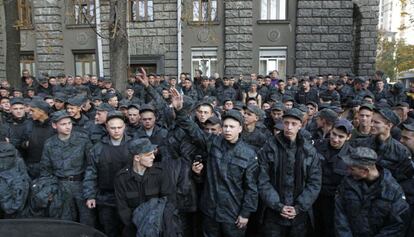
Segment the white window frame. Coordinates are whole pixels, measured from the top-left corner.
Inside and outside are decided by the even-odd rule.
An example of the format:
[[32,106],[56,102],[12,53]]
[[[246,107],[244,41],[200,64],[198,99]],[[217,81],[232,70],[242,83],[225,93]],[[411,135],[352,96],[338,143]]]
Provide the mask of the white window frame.
[[[73,55],[74,55],[74,59],[75,75],[85,75],[89,74],[96,75],[97,71],[96,62],[96,54],[92,52],[74,52]],[[82,61],[77,61],[76,56],[78,56],[79,55],[93,55],[94,60],[90,61],[86,61],[80,60]],[[78,63],[80,63],[81,70],[79,72],[78,67]],[[86,63],[89,63],[87,67],[86,68]]]
[[286,20],[287,18],[287,5],[288,1],[286,0],[261,0],[261,14],[260,19],[263,20]]
[[[280,78],[284,79],[286,77],[287,59],[288,48],[286,47],[260,47],[259,56],[259,74],[264,75],[268,75],[271,71],[276,70],[280,73],[279,74]],[[262,62],[263,62],[266,61],[266,68],[262,68]],[[282,68],[279,66],[281,65],[284,60],[284,67]]]
[[128,18],[130,22],[154,21],[154,1],[152,0],[128,0]]
[[[203,72],[203,76],[207,76],[209,77],[218,71],[216,71],[212,71],[212,63],[214,63],[217,70],[218,65],[217,62],[218,62],[217,57],[217,48],[215,47],[209,47],[207,48],[192,48],[191,53],[191,67],[192,77],[194,77],[195,71],[195,70],[199,69]],[[204,60],[206,63],[206,68],[200,68],[200,64],[201,65]],[[195,69],[194,62],[198,62],[199,67]]]
[[93,0],[75,0],[73,1],[74,17],[74,24],[80,25],[85,24],[95,24],[95,1]]
[[218,0],[192,0],[192,12],[193,16],[192,17],[193,21],[200,22],[208,22],[217,21],[218,5]]
[[[28,70],[30,75],[36,75],[36,66],[35,62],[34,53],[32,52],[28,52],[26,53],[22,53],[20,56],[20,76],[22,76],[22,73],[24,69],[26,69]],[[33,60],[26,59],[24,58],[29,58],[27,57],[33,57]]]

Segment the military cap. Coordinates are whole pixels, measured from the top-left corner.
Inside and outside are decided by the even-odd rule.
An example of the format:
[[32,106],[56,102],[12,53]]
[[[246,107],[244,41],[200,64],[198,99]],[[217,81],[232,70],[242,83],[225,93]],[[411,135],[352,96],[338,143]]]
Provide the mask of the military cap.
[[107,103],[101,103],[101,104],[95,107],[97,111],[108,111],[106,112],[112,111],[115,109]]
[[31,107],[33,108],[37,108],[47,113],[47,114],[49,113],[51,108],[50,108],[49,104],[42,100],[38,99],[33,99],[30,104]]
[[120,118],[118,119],[124,120],[125,118],[122,112],[114,110],[108,112],[106,122],[108,122],[113,119],[116,118]]
[[284,111],[285,109],[285,108],[284,104],[279,102],[276,102],[272,105],[271,110],[272,111],[276,110],[280,111]]
[[205,123],[207,124],[211,124],[215,125],[217,124],[221,124],[221,120],[216,116],[211,116],[211,117],[207,119]]
[[341,156],[341,157],[346,164],[350,166],[368,166],[375,165],[376,162],[378,157],[375,151],[367,147],[358,147],[351,149],[349,153],[345,155]]
[[301,112],[306,113],[308,112],[308,109],[305,105],[301,104],[296,104],[294,107],[300,110]]
[[338,82],[334,79],[332,80],[328,80],[327,83],[332,85],[336,85],[337,83]]
[[394,89],[398,90],[402,90],[404,87],[404,85],[400,82],[398,82],[394,84],[393,87]]
[[69,98],[66,102],[66,104],[74,106],[79,106],[77,107],[83,106],[81,105],[85,102],[85,98],[81,96],[77,96]]
[[306,104],[306,105],[310,105],[314,107],[314,108],[318,108],[318,104],[316,102],[312,101],[308,101]]
[[369,97],[367,98],[375,99],[375,98],[374,94],[369,91],[366,91],[366,95],[365,93],[364,98]]
[[127,91],[129,89],[130,89],[134,90],[134,86],[129,84],[126,86]]
[[14,88],[13,87],[12,92],[22,92],[24,91],[20,88]]
[[97,96],[93,96],[92,99],[94,101],[98,100],[102,101],[102,96],[100,95],[95,95]]
[[343,112],[345,111],[342,109],[343,108],[337,105],[334,105],[330,104],[332,105],[328,108],[330,109],[337,113],[338,114],[339,114]]
[[62,119],[67,118],[71,118],[69,114],[64,110],[60,110],[62,111],[59,111],[52,113],[51,117],[51,121],[54,123],[55,123],[61,120]]
[[262,115],[262,111],[258,106],[254,105],[247,105],[249,106],[245,106],[244,109],[249,111],[253,113],[260,118]]
[[130,142],[129,146],[128,147],[130,154],[135,155],[143,154],[148,153],[154,151],[157,147],[157,145],[152,144],[150,140],[146,138],[142,138],[140,139],[136,139]]
[[62,78],[66,77],[65,76],[65,74],[63,73],[59,73],[57,76],[57,77]]
[[403,129],[413,132],[414,132],[414,122],[410,122],[412,123],[403,123],[402,125]]
[[146,112],[150,111],[154,113],[156,112],[156,109],[150,104],[146,104],[142,105],[139,111],[140,114]]
[[232,99],[228,97],[227,97],[223,99],[223,104],[227,102],[228,101],[232,101]]
[[43,83],[48,82],[48,79],[45,77],[39,77],[38,80],[39,83]]
[[292,108],[292,109],[287,110],[282,117],[284,118],[288,117],[297,119],[301,121],[302,123],[303,121],[303,114],[301,110],[300,112],[300,110],[296,108]]
[[228,111],[227,111],[223,114],[222,119],[223,121],[228,118],[231,118],[237,121],[242,125],[244,124],[244,118],[241,112],[237,110],[233,109]]
[[339,119],[335,122],[334,127],[335,128],[343,128],[346,132],[347,134],[351,134],[353,129],[353,126],[351,122],[346,119],[341,119],[343,118]]
[[337,87],[338,86],[344,85],[344,81],[341,80],[337,80],[336,83]]
[[111,78],[109,77],[104,77],[102,81],[106,83],[112,83]]
[[133,108],[138,109],[136,110],[140,110],[140,105],[135,103],[130,104],[128,105],[128,109]]
[[318,117],[322,118],[331,123],[334,123],[338,118],[338,114],[334,111],[330,109],[326,108],[321,110],[318,112]]
[[301,77],[299,81],[300,82],[309,82],[310,81],[310,77],[304,76],[305,77]]
[[400,108],[404,107],[408,108],[411,106],[407,103],[405,102],[400,102],[396,104],[395,107],[396,108]]
[[128,108],[128,107],[130,103],[128,100],[121,100],[119,103],[119,108]]
[[106,101],[110,101],[108,100],[114,97],[117,97],[116,93],[108,92],[110,93],[106,93],[104,97],[105,102]]
[[201,79],[204,81],[208,81],[210,79],[206,76],[202,76]]
[[16,151],[15,147],[11,144],[7,142],[3,141],[1,142],[0,143],[0,159],[2,158],[6,158],[11,157],[16,155]]
[[363,77],[359,76],[354,79],[354,83],[365,83],[366,81],[367,80]]
[[20,104],[24,105],[25,103],[24,99],[19,97],[14,97],[16,98],[11,98],[10,101],[10,105]]
[[213,110],[214,108],[214,107],[212,103],[208,99],[204,99],[202,100],[197,103],[195,108],[199,108],[197,107],[204,105],[210,106]]
[[384,118],[388,121],[392,123],[393,125],[397,125],[401,122],[399,117],[395,112],[388,108],[375,108],[374,111],[376,113],[378,113]]
[[67,98],[65,94],[60,92],[57,92],[56,94],[55,92],[54,99],[55,100],[62,102],[65,102]]
[[295,101],[293,97],[289,95],[285,95],[284,97],[283,95],[282,102],[284,103],[288,101],[293,101],[294,102]]
[[244,104],[240,101],[235,101],[233,107],[234,110],[242,111],[244,106]]
[[35,91],[35,88],[30,86],[26,88],[26,91],[31,91],[29,90],[34,91]]
[[374,111],[375,106],[373,104],[367,103],[365,103],[361,105],[359,110],[364,109],[371,110],[369,111]]

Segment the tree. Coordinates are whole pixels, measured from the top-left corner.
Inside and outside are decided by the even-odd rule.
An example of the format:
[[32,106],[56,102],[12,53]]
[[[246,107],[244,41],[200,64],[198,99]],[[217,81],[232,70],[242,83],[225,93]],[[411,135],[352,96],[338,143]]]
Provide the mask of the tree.
[[123,0],[110,0],[110,11],[109,34],[110,65],[110,72],[111,78],[115,85],[117,89],[122,91],[125,89],[128,76],[128,40],[126,20],[127,12],[127,1]]
[[376,66],[377,70],[381,70],[382,71],[392,80],[394,80],[396,75],[395,68],[396,70],[396,61],[394,57],[396,49],[396,44],[395,40],[391,40],[391,42],[386,36],[385,38],[385,34],[383,31],[379,31],[378,33],[377,48],[378,46],[376,61]]
[[20,76],[20,34],[19,27],[16,25],[19,19],[17,8],[17,0],[9,0],[4,2],[5,21],[6,43],[6,75],[8,80],[13,86],[17,86],[21,85]]

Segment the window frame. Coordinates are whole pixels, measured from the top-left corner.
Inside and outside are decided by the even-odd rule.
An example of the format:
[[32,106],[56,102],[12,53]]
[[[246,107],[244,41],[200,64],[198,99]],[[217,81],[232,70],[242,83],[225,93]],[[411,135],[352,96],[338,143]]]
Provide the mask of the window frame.
[[33,25],[32,12],[31,2],[28,0],[17,0],[18,20],[18,26],[22,29],[33,29]]
[[[191,18],[193,23],[209,23],[218,22],[218,7],[219,2],[218,0],[192,0],[191,8],[192,16]],[[203,9],[202,4],[203,2],[207,2],[208,5],[207,12],[208,19],[207,20],[203,19]],[[212,20],[212,3],[213,1],[216,3],[215,16],[214,20],[213,18]],[[195,19],[195,8],[194,3],[197,2],[198,2],[198,19]]]
[[[73,55],[74,65],[74,75],[83,75],[81,76],[88,74],[97,75],[98,68],[97,67],[97,59],[96,52],[94,51],[72,51]],[[94,59],[95,60],[83,61],[84,60],[77,61],[77,56],[79,55],[93,55]],[[82,63],[82,70],[80,73],[77,69],[77,63],[80,62]],[[85,63],[88,62],[90,63],[89,70],[91,71],[87,72],[85,70]]]
[[[19,57],[20,72],[20,76],[22,76],[22,73],[24,69],[30,70],[29,71],[30,75],[36,75],[36,63],[35,56],[33,51],[21,51]],[[33,57],[33,59],[21,59],[25,57]],[[29,65],[29,69],[27,66],[24,65]]]
[[[93,25],[97,22],[95,22],[96,18],[96,8],[95,1],[93,0],[73,0],[72,3],[71,9],[72,14],[73,14],[71,18],[72,18],[71,23],[74,25]],[[84,8],[81,6],[83,6],[86,5],[86,9],[88,14],[85,14],[82,12]],[[79,9],[75,9],[78,7],[79,5]],[[91,12],[93,15],[90,14]]]
[[[261,74],[268,75],[270,71],[274,70],[278,70],[280,77],[280,78],[285,79],[286,77],[288,65],[288,47],[286,46],[279,46],[275,47],[260,47],[259,50],[259,74]],[[277,68],[275,68],[269,71],[268,64],[270,60],[277,60],[276,62]],[[266,60],[266,69],[265,73],[261,71],[260,65],[262,61],[263,61]],[[284,59],[284,68],[282,71],[279,67],[279,63],[280,59]],[[283,52],[283,56],[281,52],[278,56],[277,53],[272,56],[272,52],[278,52],[276,51]]]
[[[203,71],[203,75],[209,77],[218,71],[216,71],[212,71],[212,69],[211,62],[215,62],[215,64],[216,70],[218,70],[218,48],[216,47],[204,47],[202,48],[198,47],[194,47],[196,48],[191,48],[191,76],[194,77],[195,71],[197,69],[201,69],[199,68],[195,68],[194,66],[194,62],[198,60],[200,66],[201,64],[200,62],[204,60],[208,60],[209,70],[210,71],[206,71],[202,69],[201,70]],[[196,60],[193,59],[198,59]]]
[[[288,0],[260,0],[260,14],[259,21],[279,21],[283,22],[284,21],[288,21],[288,16],[289,2]],[[272,10],[271,6],[271,2],[274,1],[281,2],[283,1],[284,3],[285,8],[284,11],[284,18],[280,18],[272,19],[270,18]],[[266,16],[266,18],[262,18],[263,5],[263,1],[267,1]]]
[[[127,18],[128,22],[149,22],[154,21],[154,0],[128,0],[127,3]],[[140,2],[144,2],[144,6],[145,16],[140,16]],[[148,2],[152,2],[152,12],[150,16],[149,12],[150,14],[150,8]],[[133,17],[135,11],[136,18],[134,21]],[[135,9],[133,9],[133,3],[135,3]]]

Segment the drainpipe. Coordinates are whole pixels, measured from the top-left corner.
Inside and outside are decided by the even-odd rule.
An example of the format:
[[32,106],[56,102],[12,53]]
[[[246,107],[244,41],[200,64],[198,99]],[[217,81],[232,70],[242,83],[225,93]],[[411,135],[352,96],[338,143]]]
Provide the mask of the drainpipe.
[[96,19],[96,23],[97,41],[97,45],[98,63],[99,77],[104,77],[103,62],[102,42],[102,36],[101,38],[102,33],[101,28],[101,23],[100,4],[100,0],[95,0]]
[[182,26],[181,15],[181,0],[177,0],[177,40],[178,50],[177,54],[178,54],[177,58],[178,62],[177,61],[178,68],[177,73],[178,73],[177,77],[179,83],[180,81],[180,75],[182,71],[182,36],[181,38],[182,33],[181,24]]

